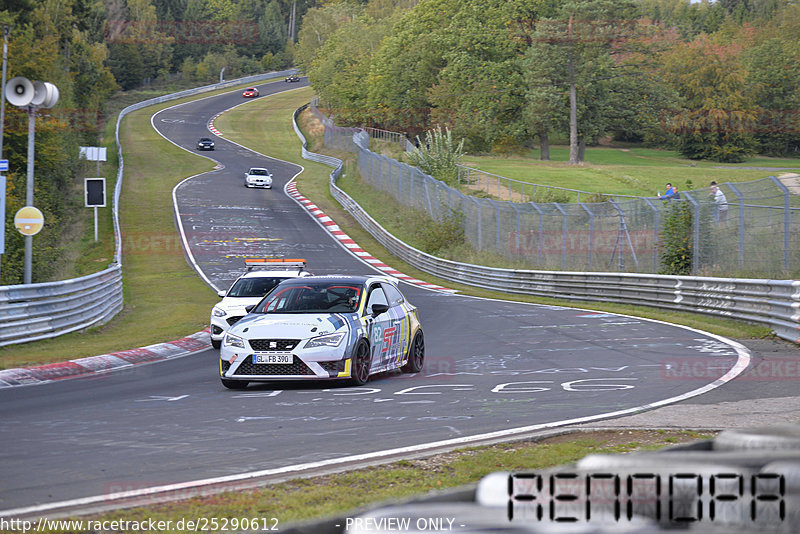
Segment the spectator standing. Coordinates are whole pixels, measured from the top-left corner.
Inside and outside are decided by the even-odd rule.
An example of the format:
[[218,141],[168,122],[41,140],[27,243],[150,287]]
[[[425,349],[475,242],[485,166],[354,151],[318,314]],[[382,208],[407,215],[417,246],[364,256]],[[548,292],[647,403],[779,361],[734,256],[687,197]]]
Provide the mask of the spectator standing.
[[728,206],[727,200],[725,195],[718,187],[716,182],[712,181],[710,184],[710,189],[711,197],[715,204],[717,218],[716,218],[719,223],[723,223],[727,220]]

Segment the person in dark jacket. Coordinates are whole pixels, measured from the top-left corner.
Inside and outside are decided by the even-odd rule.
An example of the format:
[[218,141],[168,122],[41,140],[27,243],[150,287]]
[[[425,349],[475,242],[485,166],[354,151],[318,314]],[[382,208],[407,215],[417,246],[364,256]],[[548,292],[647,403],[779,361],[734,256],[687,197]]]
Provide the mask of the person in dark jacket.
[[680,199],[680,195],[677,190],[671,183],[666,183],[666,191],[664,195],[659,196],[659,199],[663,200]]

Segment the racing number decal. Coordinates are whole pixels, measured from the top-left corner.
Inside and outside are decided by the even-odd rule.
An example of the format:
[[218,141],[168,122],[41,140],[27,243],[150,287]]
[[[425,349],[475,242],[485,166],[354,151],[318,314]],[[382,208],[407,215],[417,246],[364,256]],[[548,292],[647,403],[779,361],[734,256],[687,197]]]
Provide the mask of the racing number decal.
[[381,326],[378,324],[372,324],[372,342],[373,346],[377,346],[381,343],[383,336]]

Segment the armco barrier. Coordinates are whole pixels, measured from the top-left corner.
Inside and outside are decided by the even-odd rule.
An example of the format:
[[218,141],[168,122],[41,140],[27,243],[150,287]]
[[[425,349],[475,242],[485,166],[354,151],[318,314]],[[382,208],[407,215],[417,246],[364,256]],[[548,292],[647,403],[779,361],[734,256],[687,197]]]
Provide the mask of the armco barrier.
[[185,97],[243,84],[247,84],[284,76],[297,72],[292,70],[256,75],[166,95],[134,104],[123,109],[117,118],[115,138],[118,150],[119,165],[112,210],[114,223],[115,247],[114,260],[107,269],[90,275],[70,280],[22,285],[0,286],[0,346],[16,344],[50,338],[107,322],[123,308],[121,257],[122,252],[118,210],[124,167],[119,131],[122,119],[128,114],[142,108]]
[[[748,321],[769,326],[779,337],[800,344],[800,280],[743,279],[645,274],[593,272],[570,272],[503,269],[467,264],[439,258],[415,249],[396,238],[373,219],[350,197],[335,185],[343,163],[338,159],[307,152],[304,138],[295,124],[295,130],[303,142],[303,158],[337,167],[331,174],[330,189],[333,196],[364,228],[391,253],[415,268],[449,281],[497,291],[573,300],[613,302],[675,310],[696,312]],[[364,131],[354,134],[363,144]],[[306,106],[295,111],[295,117],[303,110]]]

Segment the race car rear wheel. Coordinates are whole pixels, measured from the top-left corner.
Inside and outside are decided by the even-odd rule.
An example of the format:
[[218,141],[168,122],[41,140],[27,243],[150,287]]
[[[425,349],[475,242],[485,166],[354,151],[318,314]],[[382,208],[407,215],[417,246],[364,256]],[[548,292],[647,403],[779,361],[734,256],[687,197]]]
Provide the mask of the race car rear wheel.
[[358,342],[353,352],[352,360],[351,383],[356,386],[364,385],[368,381],[370,368],[370,355],[369,346],[365,339],[358,340]]
[[220,379],[223,386],[229,389],[236,390],[241,390],[246,388],[249,382],[246,381],[232,380]]
[[409,349],[407,357],[407,363],[401,368],[404,373],[417,373],[421,371],[424,363],[425,349],[423,332],[420,329],[415,336]]

